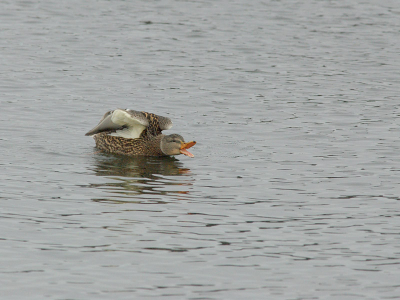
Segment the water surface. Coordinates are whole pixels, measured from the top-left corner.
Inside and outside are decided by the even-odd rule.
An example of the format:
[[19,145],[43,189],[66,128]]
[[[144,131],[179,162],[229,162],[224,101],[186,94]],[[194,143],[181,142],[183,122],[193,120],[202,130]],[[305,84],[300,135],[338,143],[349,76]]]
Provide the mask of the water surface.
[[[58,2],[5,1],[1,3],[0,44],[0,81],[1,107],[0,146],[1,233],[0,238],[1,294],[8,299],[344,299],[393,299],[399,297],[400,229],[399,89],[400,77],[399,9],[397,1],[374,2],[356,1],[180,1],[91,1]],[[94,140],[83,135],[95,125],[106,111],[119,107],[146,111],[170,117],[174,123],[171,131],[198,142],[192,151],[196,157],[132,158],[99,153],[94,147]]]

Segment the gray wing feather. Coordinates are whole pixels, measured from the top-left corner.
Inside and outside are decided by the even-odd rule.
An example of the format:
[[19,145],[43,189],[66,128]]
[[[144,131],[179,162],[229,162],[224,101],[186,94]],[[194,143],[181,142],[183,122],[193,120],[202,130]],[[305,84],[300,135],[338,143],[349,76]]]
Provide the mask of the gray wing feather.
[[116,124],[111,121],[111,118],[113,111],[108,111],[103,117],[100,121],[97,126],[92,129],[85,134],[86,136],[90,136],[103,131],[117,129],[121,127],[121,126]]
[[158,116],[159,124],[161,130],[167,130],[171,128],[173,124],[171,120],[167,117]]

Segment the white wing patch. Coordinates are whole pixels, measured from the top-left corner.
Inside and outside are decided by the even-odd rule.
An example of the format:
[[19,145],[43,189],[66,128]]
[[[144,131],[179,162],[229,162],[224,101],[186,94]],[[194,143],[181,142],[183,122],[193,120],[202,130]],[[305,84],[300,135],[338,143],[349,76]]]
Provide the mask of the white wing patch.
[[115,131],[117,132],[110,134],[113,136],[118,136],[126,138],[130,138],[132,139],[139,138],[141,134],[143,131],[147,126],[143,125],[140,121],[132,117],[132,115],[123,110],[119,109],[118,109],[113,112],[113,113],[111,117],[111,121],[116,124],[122,126],[126,126],[128,127],[120,130]]
[[121,130],[117,130],[115,133],[111,133],[110,135],[115,136],[119,136],[119,137],[135,139],[135,138],[139,138],[141,134],[146,127],[142,125],[133,127],[129,127]]

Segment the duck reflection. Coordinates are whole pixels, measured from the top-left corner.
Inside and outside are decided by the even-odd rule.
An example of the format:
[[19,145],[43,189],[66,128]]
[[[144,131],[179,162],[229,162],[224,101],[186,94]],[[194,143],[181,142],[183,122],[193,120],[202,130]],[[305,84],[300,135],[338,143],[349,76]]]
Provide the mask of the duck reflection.
[[[188,192],[186,187],[192,185],[189,178],[190,170],[183,167],[183,163],[173,157],[146,157],[142,156],[132,157],[101,153],[94,156],[94,170],[96,175],[109,179],[107,182],[99,184],[91,184],[90,187],[106,190],[111,197],[107,197],[103,199],[93,199],[94,201],[105,202],[152,202],[163,203],[168,202],[170,195],[182,199],[187,198]],[[185,177],[175,177],[185,175]]]

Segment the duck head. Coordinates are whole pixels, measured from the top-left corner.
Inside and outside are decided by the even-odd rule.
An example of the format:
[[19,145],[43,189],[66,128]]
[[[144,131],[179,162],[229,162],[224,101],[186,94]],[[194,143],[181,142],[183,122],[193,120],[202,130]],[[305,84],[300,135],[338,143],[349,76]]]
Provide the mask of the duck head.
[[186,150],[188,149],[196,144],[195,140],[187,143],[186,144],[182,136],[178,134],[170,134],[172,135],[168,135],[164,136],[161,140],[160,147],[162,152],[166,155],[177,155],[182,154],[186,155],[190,157],[194,157],[194,155],[188,151]]

